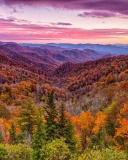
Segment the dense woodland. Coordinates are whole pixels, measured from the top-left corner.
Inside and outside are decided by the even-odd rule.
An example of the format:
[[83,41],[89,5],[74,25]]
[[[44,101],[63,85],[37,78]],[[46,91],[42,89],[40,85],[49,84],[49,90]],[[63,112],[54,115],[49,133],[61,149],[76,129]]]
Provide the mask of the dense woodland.
[[110,160],[128,160],[128,55],[114,56],[97,60],[75,64],[70,62],[59,65],[47,65],[40,63],[37,64],[30,59],[30,61],[19,56],[17,54],[14,50],[9,53],[5,50],[1,50],[0,59],[0,160],[98,160],[108,160],[108,156]]

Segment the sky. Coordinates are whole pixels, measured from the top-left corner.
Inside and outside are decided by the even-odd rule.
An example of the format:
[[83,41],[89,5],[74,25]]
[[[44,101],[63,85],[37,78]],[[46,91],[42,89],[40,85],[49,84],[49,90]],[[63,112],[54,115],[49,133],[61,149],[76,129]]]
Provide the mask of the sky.
[[83,43],[106,44],[128,44],[128,0],[0,0],[0,41],[11,41],[19,43],[76,43]]

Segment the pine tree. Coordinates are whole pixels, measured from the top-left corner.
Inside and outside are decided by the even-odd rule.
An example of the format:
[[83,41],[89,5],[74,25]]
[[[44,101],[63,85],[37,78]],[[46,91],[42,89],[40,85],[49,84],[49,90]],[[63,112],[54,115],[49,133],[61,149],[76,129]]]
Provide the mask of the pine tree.
[[58,138],[58,126],[57,122],[58,123],[57,121],[58,115],[55,103],[54,102],[54,94],[52,91],[50,94],[49,92],[47,106],[45,108],[46,114],[45,118],[46,122],[46,130],[47,140],[51,141],[55,139],[56,138]]
[[65,132],[67,121],[65,114],[65,110],[64,105],[63,103],[60,108],[59,122],[59,135],[63,137],[65,137],[65,135],[66,133],[65,134],[66,130]]
[[20,115],[18,119],[19,126],[22,131],[22,135],[23,139],[27,140],[28,144],[31,146],[32,141],[31,140],[34,129],[35,124],[36,126],[37,115],[37,111],[35,106],[30,102],[24,102],[22,105],[22,107],[19,114],[20,114]]
[[34,134],[33,139],[32,148],[33,146],[33,159],[36,160],[42,160],[41,155],[41,150],[43,146],[44,144],[45,146],[46,140],[46,136],[43,123],[42,124],[42,119],[40,116],[37,120],[37,129]]
[[69,145],[69,149],[72,151],[76,150],[75,149],[76,142],[73,136],[74,134],[74,129],[72,123],[70,119],[67,119],[67,122],[65,130],[65,138],[66,138],[65,142]]
[[65,141],[68,145],[71,150],[74,150],[75,148],[75,141],[73,137],[74,132],[73,131],[73,127],[71,122],[69,118],[66,117],[64,105],[63,103],[60,108],[59,123],[59,136],[65,138]]
[[11,128],[9,132],[9,133],[11,144],[16,144],[17,142],[16,129],[14,123],[12,123]]

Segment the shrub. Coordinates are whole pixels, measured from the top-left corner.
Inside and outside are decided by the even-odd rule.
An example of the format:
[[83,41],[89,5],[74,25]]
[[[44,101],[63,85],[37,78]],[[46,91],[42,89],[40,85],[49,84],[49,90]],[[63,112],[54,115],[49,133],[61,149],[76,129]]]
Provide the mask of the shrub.
[[107,159],[112,160],[125,160],[127,159],[127,155],[123,152],[118,152],[112,147],[108,148],[106,148],[101,150],[95,149],[91,150],[88,152],[86,152],[79,157],[78,160],[84,160],[82,159],[91,160],[109,160]]
[[28,146],[25,144],[19,144],[17,145],[6,145],[7,157],[7,159],[5,160],[31,160],[32,149]]
[[6,159],[7,153],[4,145],[2,144],[0,144],[0,160],[5,160]]
[[64,142],[64,139],[56,139],[51,142],[47,144],[46,145],[46,146],[42,148],[42,159],[47,160],[54,160],[52,159],[57,160],[69,160],[70,158],[70,151],[67,144]]

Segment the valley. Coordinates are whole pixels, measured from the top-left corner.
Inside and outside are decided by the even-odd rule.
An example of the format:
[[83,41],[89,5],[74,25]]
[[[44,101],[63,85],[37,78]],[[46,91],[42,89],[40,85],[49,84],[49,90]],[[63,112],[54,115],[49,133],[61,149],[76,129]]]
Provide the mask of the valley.
[[[61,122],[59,116],[64,116],[66,124],[69,119],[73,126],[73,132],[62,130],[67,126],[62,126],[61,130],[53,129],[51,132],[54,132],[52,139],[57,133],[61,136],[66,138],[68,142],[59,139],[59,146],[61,141],[63,148],[65,144],[69,147],[79,147],[79,152],[75,151],[81,158],[82,156],[81,152],[91,149],[89,152],[97,153],[102,145],[105,147],[113,145],[121,150],[126,151],[127,147],[127,129],[125,123],[127,124],[128,94],[128,55],[126,54],[105,56],[105,54],[92,50],[87,49],[82,51],[75,49],[64,50],[64,48],[48,46],[38,47],[22,46],[15,43],[0,43],[0,124],[1,142],[6,144],[10,143],[16,146],[19,141],[25,140],[28,148],[37,139],[32,140],[27,137],[20,135],[26,131],[28,137],[37,134],[35,129],[33,127],[38,125],[35,121],[40,119],[39,114],[41,113],[43,124],[47,126],[48,120],[48,114],[51,122],[51,117],[56,115],[57,125]],[[9,136],[11,132],[15,132],[16,140]],[[47,145],[52,144],[51,135],[53,133],[49,133],[49,139],[51,142],[49,144],[45,138]],[[99,147],[97,151],[92,150],[90,145]],[[99,137],[98,133],[101,134],[103,138]],[[72,129],[68,125],[66,129]],[[70,137],[69,141],[65,133]],[[122,156],[118,152],[116,153],[118,156]],[[29,130],[28,124],[32,125]],[[55,123],[55,116],[52,123]],[[114,154],[115,151],[109,148]],[[57,146],[57,138],[55,142]],[[23,141],[20,145],[24,145]],[[14,130],[13,125],[14,125],[16,130]],[[78,146],[75,146],[75,141]],[[101,128],[102,133],[99,132]],[[26,154],[30,153],[28,150]],[[123,156],[127,156],[124,153]],[[73,160],[75,159],[70,157]]]

